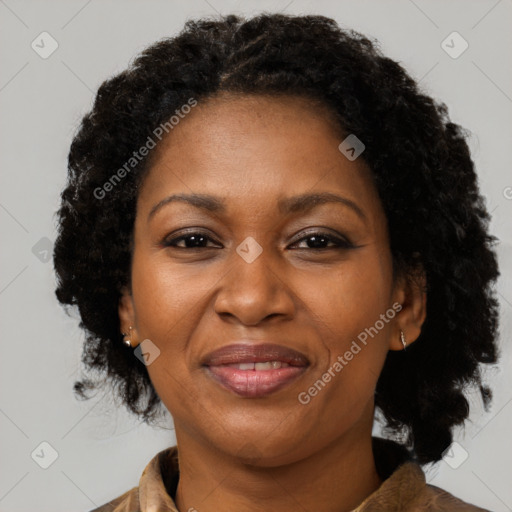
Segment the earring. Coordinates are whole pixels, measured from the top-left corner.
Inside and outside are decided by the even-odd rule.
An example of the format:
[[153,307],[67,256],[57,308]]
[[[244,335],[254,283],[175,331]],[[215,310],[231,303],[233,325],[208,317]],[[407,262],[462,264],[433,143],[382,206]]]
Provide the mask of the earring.
[[406,343],[405,336],[402,330],[400,332],[400,338],[403,345],[403,349],[405,350],[406,348]]
[[126,345],[129,347],[131,347],[131,336],[132,326],[130,326],[129,329],[129,333],[122,333],[123,337],[129,336],[128,337],[128,339],[124,340],[125,345]]

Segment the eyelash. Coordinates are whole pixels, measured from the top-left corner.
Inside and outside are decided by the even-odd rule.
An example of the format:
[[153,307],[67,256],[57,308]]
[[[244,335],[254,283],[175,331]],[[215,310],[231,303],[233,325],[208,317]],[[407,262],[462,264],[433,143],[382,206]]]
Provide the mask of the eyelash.
[[[335,236],[329,233],[320,231],[314,231],[299,239],[292,244],[294,245],[314,237],[323,238],[336,244],[335,246],[318,248],[302,248],[298,250],[308,250],[319,251],[347,249],[356,247],[351,242]],[[206,234],[199,231],[194,231],[169,239],[165,239],[162,245],[166,247],[173,247],[177,249],[189,250],[191,251],[212,248],[210,247],[179,247],[175,244],[181,241],[198,235],[203,237],[210,241],[214,241],[211,237]]]

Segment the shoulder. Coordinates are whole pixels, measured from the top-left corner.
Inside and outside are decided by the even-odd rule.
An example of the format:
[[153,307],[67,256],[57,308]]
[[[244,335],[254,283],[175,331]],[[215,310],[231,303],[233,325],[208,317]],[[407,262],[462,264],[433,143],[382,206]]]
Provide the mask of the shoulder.
[[419,504],[418,512],[430,510],[452,512],[491,512],[487,509],[484,509],[461,500],[448,492],[438,487],[431,485],[426,485]]
[[398,509],[405,512],[490,512],[490,511],[464,501],[439,487],[426,483],[425,476],[421,466],[412,462],[407,462],[401,465],[388,481],[390,485],[388,490],[396,494],[396,498],[400,505]]
[[179,468],[177,447],[175,446],[163,450],[157,453],[149,462],[144,469],[139,480],[139,485],[131,489],[123,494],[103,505],[88,512],[145,512],[151,510],[167,510],[177,512],[172,496],[176,488],[179,475]]
[[91,512],[140,512],[138,487],[131,488],[132,489],[103,505],[90,511]]
[[383,511],[406,512],[489,512],[490,511],[463,501],[444,490],[440,488],[426,483],[424,473],[420,465],[409,461],[402,464],[394,471],[390,477],[383,481],[380,487],[363,502],[354,512],[368,512]]
[[390,510],[404,512],[489,512],[489,510],[467,503],[438,487],[427,483],[422,467],[414,461],[412,455],[402,446],[393,441],[374,437],[373,446],[377,471],[383,482],[380,487],[361,504],[354,512],[368,512],[378,510]]

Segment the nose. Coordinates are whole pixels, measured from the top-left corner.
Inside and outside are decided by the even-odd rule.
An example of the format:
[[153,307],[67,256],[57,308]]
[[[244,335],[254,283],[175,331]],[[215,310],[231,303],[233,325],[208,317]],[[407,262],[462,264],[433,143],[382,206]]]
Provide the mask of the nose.
[[284,274],[278,267],[277,257],[271,254],[270,250],[264,250],[253,261],[243,258],[239,253],[234,251],[229,270],[221,280],[219,292],[216,297],[214,307],[217,314],[225,319],[236,319],[245,325],[257,325],[268,317],[282,317],[282,319],[289,319],[293,317],[295,305],[293,299],[293,294]]

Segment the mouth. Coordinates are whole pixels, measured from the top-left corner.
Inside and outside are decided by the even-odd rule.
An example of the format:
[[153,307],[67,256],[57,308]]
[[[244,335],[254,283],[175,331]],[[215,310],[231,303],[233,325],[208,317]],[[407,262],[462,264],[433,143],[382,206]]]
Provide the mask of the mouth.
[[207,355],[202,363],[207,375],[215,382],[239,396],[250,398],[263,397],[275,392],[290,384],[305,372],[310,363],[305,355],[290,348],[274,344],[268,344],[252,345],[239,343],[223,347]]

